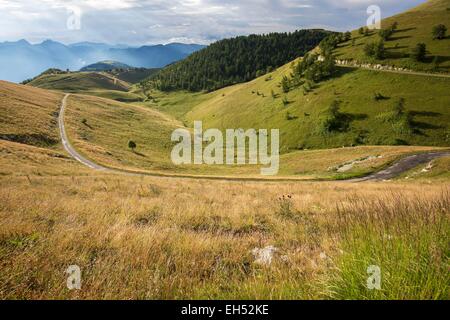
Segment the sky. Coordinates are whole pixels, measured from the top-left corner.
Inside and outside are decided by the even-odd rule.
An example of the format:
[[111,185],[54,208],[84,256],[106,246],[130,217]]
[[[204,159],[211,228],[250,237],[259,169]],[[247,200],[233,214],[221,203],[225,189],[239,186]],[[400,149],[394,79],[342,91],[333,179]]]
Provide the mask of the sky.
[[368,18],[367,9],[369,5],[379,5],[382,18],[401,12],[426,0],[267,0],[47,0],[0,0],[0,42],[26,39],[34,44],[50,38],[67,44],[84,41],[131,45],[133,46],[175,42],[207,44],[225,38],[242,35],[290,31],[308,28],[322,28],[338,31],[351,30],[365,24]]

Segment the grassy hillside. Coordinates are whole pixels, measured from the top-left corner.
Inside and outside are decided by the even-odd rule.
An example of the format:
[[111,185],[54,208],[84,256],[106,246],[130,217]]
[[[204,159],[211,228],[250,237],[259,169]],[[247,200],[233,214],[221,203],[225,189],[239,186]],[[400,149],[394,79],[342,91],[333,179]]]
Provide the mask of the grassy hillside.
[[[69,98],[66,114],[66,126],[70,141],[82,154],[104,165],[132,170],[143,170],[168,173],[220,176],[259,177],[259,166],[212,166],[198,165],[174,166],[169,158],[173,143],[169,140],[173,130],[181,126],[182,123],[151,109],[90,96],[73,95]],[[62,94],[26,86],[2,82],[0,88],[4,117],[0,127],[3,160],[1,173],[7,175],[16,175],[43,172],[59,174],[67,172],[66,163],[77,163],[68,158],[59,146],[57,119]],[[406,154],[429,150],[433,148],[413,147],[360,147],[340,149],[300,151],[283,155],[280,161],[280,176],[286,177],[291,176],[304,179],[319,178],[335,179],[359,175],[371,172]],[[135,153],[128,148],[128,140],[134,140],[138,145]],[[348,163],[354,163],[345,171],[337,170]],[[16,163],[24,163],[23,168],[19,169],[15,168]],[[41,147],[32,149],[22,144],[29,144]]]
[[[324,148],[358,145],[387,145],[400,144],[442,146],[450,146],[450,111],[448,107],[450,100],[450,79],[397,74],[345,68],[339,68],[336,77],[313,86],[309,92],[302,87],[283,94],[280,84],[282,77],[291,73],[291,63],[271,73],[248,83],[233,86],[208,94],[190,94],[185,92],[167,93],[153,92],[154,99],[149,105],[179,117],[189,126],[196,120],[202,120],[205,127],[228,128],[280,128],[283,153],[299,149]],[[327,115],[326,109],[337,100],[346,128],[339,132],[323,133],[321,127]],[[410,122],[405,133],[397,124],[386,120],[401,97],[405,100],[404,106]],[[384,97],[379,100],[374,99],[377,92]]]
[[[110,99],[122,102],[137,102],[142,101],[146,98],[141,92],[137,92],[131,84],[124,79],[130,79],[135,80],[143,76],[141,71],[124,70],[124,71],[115,70],[110,72],[75,72],[56,74],[43,74],[35,78],[26,84],[28,85],[46,89],[55,90],[71,93],[81,93]],[[143,69],[145,70],[154,70],[152,69]],[[148,75],[147,71],[143,73]]]
[[[69,98],[66,114],[66,126],[69,137],[76,149],[89,158],[101,164],[111,167],[157,172],[222,176],[232,175],[242,177],[259,176],[259,166],[221,166],[191,165],[176,166],[171,162],[170,155],[173,146],[170,137],[174,129],[181,127],[181,123],[156,111],[145,108],[93,97],[76,95]],[[327,178],[334,179],[355,176],[372,172],[383,166],[408,153],[426,151],[434,148],[412,147],[362,147],[328,150],[295,152],[283,155],[280,161],[280,176],[295,176],[306,179],[317,178]],[[362,160],[343,172],[336,170],[341,166],[356,160]],[[136,141],[137,147],[135,153],[128,148],[128,140]]]
[[[130,168],[153,169],[171,164],[170,155],[172,145],[170,138],[172,131],[181,125],[178,122],[155,111],[106,99],[83,95],[74,95],[68,98],[68,105],[65,118],[67,133],[73,144],[78,150],[89,158],[95,160],[104,165]],[[132,139],[137,145],[136,152],[132,152],[128,147],[128,143]]]
[[9,83],[10,82],[0,81],[0,139],[38,146],[50,147],[58,143],[58,137],[57,118],[61,99],[63,95],[58,93],[31,87]]
[[[333,77],[319,83],[308,82],[286,93],[281,84],[284,77],[290,78],[296,61],[247,83],[235,85],[209,93],[192,93],[181,91],[166,93],[155,91],[150,93],[151,99],[144,104],[175,116],[189,126],[196,120],[202,120],[206,128],[279,128],[281,132],[282,152],[286,153],[296,150],[362,145],[407,145],[450,146],[450,95],[448,91],[450,78],[445,78],[344,68],[338,68]],[[397,16],[383,20],[383,27],[390,26],[394,22],[398,22],[398,28],[386,45],[390,53],[393,45],[398,52],[411,50],[418,42],[426,43],[429,51],[428,56],[439,56],[441,71],[450,66],[450,36],[442,40],[432,40],[431,31],[434,25],[447,21],[450,14],[450,1],[433,0]],[[353,34],[355,45],[350,41],[339,45],[334,52],[338,59],[352,59],[364,62],[364,44],[380,39],[375,33],[366,37],[359,35],[356,30]],[[413,63],[409,57],[401,57],[397,54],[389,56],[382,64],[396,64],[412,69],[423,69],[432,68],[430,59],[423,63]],[[335,117],[339,122],[339,128],[331,132],[324,130],[332,106],[338,106],[339,110]]]
[[[83,166],[73,159],[61,148],[51,148],[39,147],[3,140],[0,137],[0,177],[8,177],[5,179],[10,179],[13,177],[37,177],[48,176],[91,175],[97,174],[88,168]],[[33,180],[28,182],[33,183]]]
[[106,73],[90,72],[75,72],[77,73],[59,74],[45,74],[35,79],[28,83],[29,85],[45,89],[59,90],[67,92],[83,92],[101,89],[104,90],[113,90],[127,92],[131,85]]
[[149,77],[161,70],[160,68],[132,68],[128,69],[116,69],[109,71],[110,74],[119,79],[132,84],[136,84]]
[[[415,70],[431,70],[433,66],[432,62],[435,57],[438,57],[440,65],[438,71],[445,72],[450,72],[450,33],[447,31],[447,37],[442,40],[433,40],[432,33],[433,27],[439,24],[444,24],[450,30],[450,0],[430,0],[425,3],[404,13],[382,20],[382,28],[389,28],[394,22],[398,22],[398,29],[385,44],[387,51],[387,57],[383,60],[372,60],[365,56],[364,52],[364,48],[367,43],[380,40],[376,30],[368,36],[360,35],[357,30],[352,32],[352,40],[340,44],[335,53],[338,59],[354,60],[362,62],[375,62],[387,65],[393,65]],[[411,51],[418,43],[425,43],[427,48],[427,59],[423,62],[412,61],[409,55]]]

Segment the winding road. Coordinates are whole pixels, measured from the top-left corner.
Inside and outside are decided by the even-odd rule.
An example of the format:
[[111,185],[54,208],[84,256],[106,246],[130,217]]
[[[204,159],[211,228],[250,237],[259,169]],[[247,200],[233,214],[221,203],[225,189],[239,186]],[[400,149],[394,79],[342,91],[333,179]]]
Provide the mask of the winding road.
[[[213,180],[232,181],[270,182],[295,181],[308,181],[292,178],[273,179],[263,178],[246,178],[224,177],[205,176],[185,175],[173,175],[169,174],[132,171],[122,169],[110,168],[105,167],[85,158],[76,151],[70,143],[66,131],[64,120],[64,116],[67,104],[67,100],[70,94],[66,94],[62,100],[58,119],[60,135],[64,149],[76,160],[82,164],[94,170],[112,173],[116,173],[134,176],[148,176],[174,178]],[[403,173],[420,165],[431,161],[437,158],[450,156],[450,151],[434,151],[412,155],[401,159],[385,169],[361,178],[346,180],[345,181],[351,182],[382,181],[392,179]]]
[[64,117],[65,111],[67,104],[67,100],[70,94],[66,94],[62,100],[58,119],[59,129],[60,133],[61,141],[65,150],[76,160],[88,167],[92,169],[104,171],[108,169],[89,160],[80,155],[72,146],[69,141],[67,135],[64,122]]
[[446,78],[450,78],[450,74],[438,73],[431,73],[415,71],[403,71],[395,70],[381,69],[373,68],[358,66],[341,64],[337,64],[337,66],[345,68],[349,68],[366,70],[380,72],[391,73],[407,75],[421,76],[426,77]]

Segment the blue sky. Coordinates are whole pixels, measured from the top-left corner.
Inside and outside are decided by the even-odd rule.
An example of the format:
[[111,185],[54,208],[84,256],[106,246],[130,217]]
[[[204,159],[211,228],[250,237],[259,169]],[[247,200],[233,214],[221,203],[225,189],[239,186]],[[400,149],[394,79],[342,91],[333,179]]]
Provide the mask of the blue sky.
[[426,1],[422,0],[257,0],[91,0],[0,0],[0,41],[12,41],[24,38],[34,43],[47,39],[51,39],[67,43],[83,41],[103,42],[114,44],[138,45],[177,42],[206,44],[219,39],[239,35],[285,31],[307,28],[322,28],[341,31],[350,30],[365,24],[367,19],[366,9],[370,5],[379,5],[383,18],[403,11]]

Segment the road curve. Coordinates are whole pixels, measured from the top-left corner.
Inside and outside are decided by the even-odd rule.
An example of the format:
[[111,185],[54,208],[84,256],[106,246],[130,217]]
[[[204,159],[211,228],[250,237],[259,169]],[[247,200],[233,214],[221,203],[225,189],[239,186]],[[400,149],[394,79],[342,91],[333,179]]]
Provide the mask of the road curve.
[[65,128],[64,119],[64,115],[67,103],[67,100],[70,94],[66,94],[62,100],[58,119],[59,129],[60,133],[61,141],[65,150],[76,160],[88,167],[92,169],[103,171],[110,170],[89,160],[80,155],[72,146],[69,141],[67,135]]
[[420,165],[441,157],[450,156],[450,151],[443,151],[441,152],[430,152],[412,155],[406,157],[401,159],[385,169],[374,173],[362,178],[349,180],[354,182],[373,181],[379,181],[388,180],[396,177],[403,173],[416,167]]
[[[309,182],[311,181],[292,178],[271,179],[265,178],[249,178],[202,176],[169,174],[131,171],[122,169],[110,168],[105,167],[85,158],[76,151],[70,143],[66,131],[64,121],[64,116],[68,98],[71,94],[66,94],[62,100],[58,119],[60,135],[64,149],[76,160],[82,164],[94,170],[128,175],[133,176],[148,176],[174,178],[212,180],[226,181],[271,182]],[[392,179],[404,172],[409,170],[419,165],[440,157],[450,156],[450,151],[435,152],[437,151],[407,156],[385,169],[361,178],[352,179],[343,181],[353,182],[380,181]]]

